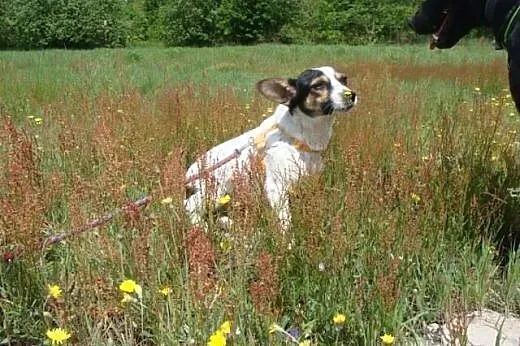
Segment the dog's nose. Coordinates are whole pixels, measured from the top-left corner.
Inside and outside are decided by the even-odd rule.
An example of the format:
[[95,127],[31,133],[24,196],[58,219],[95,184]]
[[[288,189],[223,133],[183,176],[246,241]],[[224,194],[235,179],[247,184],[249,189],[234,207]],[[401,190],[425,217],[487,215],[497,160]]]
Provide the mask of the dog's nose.
[[344,94],[346,98],[352,100],[350,101],[355,101],[356,97],[356,93],[351,90],[347,88],[346,90],[345,88]]

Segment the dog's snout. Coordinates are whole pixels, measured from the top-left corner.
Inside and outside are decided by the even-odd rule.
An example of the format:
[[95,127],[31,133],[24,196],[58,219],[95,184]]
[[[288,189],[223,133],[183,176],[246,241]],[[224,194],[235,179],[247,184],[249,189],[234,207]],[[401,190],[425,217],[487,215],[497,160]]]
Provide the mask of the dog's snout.
[[345,98],[349,101],[350,101],[354,102],[356,99],[356,93],[350,89],[348,88],[347,88],[343,91]]

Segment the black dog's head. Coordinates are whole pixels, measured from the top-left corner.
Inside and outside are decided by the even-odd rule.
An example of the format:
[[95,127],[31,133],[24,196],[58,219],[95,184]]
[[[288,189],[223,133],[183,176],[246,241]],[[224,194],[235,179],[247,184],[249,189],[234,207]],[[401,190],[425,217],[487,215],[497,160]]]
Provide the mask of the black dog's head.
[[485,0],[428,0],[423,2],[416,14],[408,20],[409,25],[417,34],[432,34],[432,40],[430,46],[432,49],[436,47],[442,49],[452,47],[473,28],[484,24]]

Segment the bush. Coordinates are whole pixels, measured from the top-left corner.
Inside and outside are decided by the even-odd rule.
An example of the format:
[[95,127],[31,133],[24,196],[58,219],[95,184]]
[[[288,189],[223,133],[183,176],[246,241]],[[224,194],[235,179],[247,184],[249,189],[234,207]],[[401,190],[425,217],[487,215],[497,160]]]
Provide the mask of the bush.
[[4,4],[1,13],[2,31],[1,48],[31,49],[36,48],[84,48],[125,46],[128,33],[128,25],[123,14],[123,2],[119,0],[14,0]]
[[250,44],[262,41],[271,41],[276,39],[276,37],[283,25],[290,21],[291,17],[296,9],[297,2],[294,0],[264,0],[260,1],[248,0],[223,0],[219,10],[219,16],[218,27],[224,40],[231,43]]
[[337,43],[360,44],[379,42],[394,42],[409,39],[416,36],[406,26],[406,18],[415,11],[415,5],[410,2],[391,2],[362,0],[352,1],[341,1],[323,0],[317,1],[303,0],[298,12],[290,23],[286,24],[281,30],[281,38],[284,42],[293,43]]
[[166,45],[171,46],[204,46],[213,45],[216,40],[216,15],[219,4],[219,1],[213,0],[199,0],[189,1],[173,0],[161,8],[161,14],[164,30],[164,35],[163,39]]

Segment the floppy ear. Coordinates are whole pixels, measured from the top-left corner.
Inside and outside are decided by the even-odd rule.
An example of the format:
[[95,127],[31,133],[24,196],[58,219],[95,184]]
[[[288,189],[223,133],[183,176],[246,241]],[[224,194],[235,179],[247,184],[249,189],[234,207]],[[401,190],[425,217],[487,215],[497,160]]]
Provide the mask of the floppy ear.
[[290,79],[271,78],[273,79],[268,79],[262,80],[256,83],[256,87],[258,91],[268,99],[272,101],[276,102],[280,104],[289,105],[291,99],[295,96],[296,92],[295,84],[295,80]]

